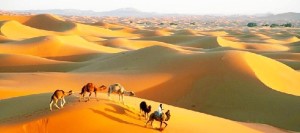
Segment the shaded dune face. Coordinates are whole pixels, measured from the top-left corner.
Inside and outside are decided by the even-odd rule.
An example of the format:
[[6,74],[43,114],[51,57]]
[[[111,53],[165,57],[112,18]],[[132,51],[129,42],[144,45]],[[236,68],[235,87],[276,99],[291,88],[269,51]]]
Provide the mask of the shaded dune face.
[[[300,131],[299,122],[300,103],[299,74],[300,64],[299,47],[300,41],[297,28],[283,29],[252,29],[244,30],[238,29],[208,30],[184,29],[178,30],[170,28],[144,28],[135,23],[129,24],[109,23],[117,18],[108,18],[102,22],[88,24],[68,21],[61,16],[42,14],[27,16],[0,16],[0,106],[4,108],[0,115],[0,131],[11,132],[56,132],[58,128],[62,132],[121,132],[120,128],[110,128],[117,126],[135,132],[151,132],[156,131],[149,127],[144,128],[145,120],[139,117],[139,102],[144,101],[153,108],[149,115],[156,110],[160,102],[164,104],[165,110],[172,111],[172,117],[168,122],[167,132],[273,132]],[[112,95],[112,101],[108,100],[107,93],[101,92],[99,102],[92,100],[88,103],[78,103],[78,94],[83,84],[90,83],[109,85],[116,82],[133,91],[136,97],[125,96],[127,106],[113,101],[118,99],[116,95]],[[66,99],[66,107],[58,111],[48,112],[49,96],[55,89],[72,90],[76,93]],[[89,128],[81,128],[73,125],[82,125]],[[154,124],[155,129],[159,127],[159,123]],[[87,17],[81,17],[81,19],[92,19]],[[84,113],[84,117],[78,117]],[[21,119],[17,122],[17,118]]]
[[76,26],[76,24],[71,22],[66,21],[61,18],[57,16],[46,14],[40,14],[42,15],[37,15],[33,16],[28,20],[25,23],[24,21],[24,25],[26,25],[35,28],[44,30],[55,31],[62,32],[74,29]]

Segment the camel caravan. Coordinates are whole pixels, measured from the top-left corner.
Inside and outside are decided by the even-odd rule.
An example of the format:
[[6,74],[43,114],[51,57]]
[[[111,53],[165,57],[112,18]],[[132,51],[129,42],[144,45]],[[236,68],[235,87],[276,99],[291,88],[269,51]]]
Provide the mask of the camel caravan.
[[[80,93],[79,102],[83,101],[85,100],[85,96],[88,92],[89,95],[87,100],[86,101],[86,102],[89,101],[92,94],[93,92],[95,95],[95,97],[98,102],[99,100],[97,94],[98,92],[106,90],[107,88],[105,85],[102,85],[98,87],[92,83],[87,83],[87,84],[83,86]],[[64,92],[63,90],[56,90],[51,97],[50,106],[50,110],[52,111],[53,102],[56,108],[57,107],[58,109],[63,108],[63,107],[66,102],[64,98],[66,96],[73,94],[72,90],[68,92]],[[120,100],[123,104],[124,102],[124,95],[133,96],[135,96],[135,93],[132,91],[127,91],[121,84],[117,83],[113,84],[108,87],[108,100],[109,98],[111,101],[110,95],[113,93],[117,93],[119,96],[119,102]],[[57,104],[58,100],[61,100],[61,105],[59,108],[58,106]]]
[[[128,91],[120,84],[119,83],[111,84],[108,88],[104,85],[102,85],[98,87],[92,83],[86,83],[81,89],[80,95],[79,98],[79,102],[84,101],[85,99],[85,95],[89,93],[88,99],[84,102],[90,101],[91,96],[93,92],[95,95],[96,100],[99,101],[97,94],[99,92],[108,89],[108,99],[111,100],[110,94],[115,93],[119,95],[119,102],[122,102],[124,105],[124,95],[131,96],[135,96],[135,93],[132,91]],[[147,121],[145,126],[146,128],[149,122],[150,122],[152,127],[153,120],[154,121],[155,120],[160,122],[160,128],[162,131],[162,124],[166,124],[165,125],[164,129],[169,124],[165,123],[170,119],[171,115],[170,114],[170,110],[169,110],[164,113],[163,112],[162,104],[159,105],[158,110],[155,111],[149,115],[151,111],[151,105],[146,105],[148,104],[144,101],[143,100],[140,104],[140,116],[144,116]],[[61,109],[66,103],[65,96],[69,96],[73,94],[73,92],[71,89],[68,93],[63,90],[56,90],[51,97],[50,106],[50,111],[52,111],[52,109],[53,103],[57,109]],[[57,104],[57,103],[59,99],[61,101],[60,108]]]

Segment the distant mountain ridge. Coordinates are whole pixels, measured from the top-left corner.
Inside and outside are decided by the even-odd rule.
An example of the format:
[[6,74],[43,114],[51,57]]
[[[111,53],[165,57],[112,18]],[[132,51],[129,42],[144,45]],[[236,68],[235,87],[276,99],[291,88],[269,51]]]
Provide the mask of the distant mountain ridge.
[[146,17],[163,16],[168,14],[163,14],[152,12],[143,12],[133,8],[121,8],[114,10],[101,12],[97,12],[90,10],[86,10],[68,9],[59,9],[41,10],[20,10],[15,12],[19,12],[34,13],[41,14],[45,14],[47,13],[60,15],[75,16],[100,16],[98,17],[106,16],[125,17]]

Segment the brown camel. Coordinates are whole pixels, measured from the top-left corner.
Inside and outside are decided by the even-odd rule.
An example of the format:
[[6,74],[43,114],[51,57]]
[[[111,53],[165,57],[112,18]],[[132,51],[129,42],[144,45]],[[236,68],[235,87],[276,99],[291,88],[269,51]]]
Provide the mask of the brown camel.
[[120,102],[122,97],[122,101],[124,104],[124,93],[125,95],[134,96],[135,94],[135,93],[131,91],[126,91],[124,87],[120,84],[119,83],[115,83],[115,84],[110,85],[108,91],[108,96],[110,100],[110,94],[113,93],[117,93],[119,96],[119,100]]
[[101,85],[101,86],[97,88],[93,83],[88,83],[82,87],[80,95],[82,96],[79,98],[79,100],[80,102],[82,98],[84,101],[85,95],[86,93],[90,93],[87,101],[89,101],[93,91],[95,94],[95,96],[98,102],[97,93],[99,91],[101,91],[106,89],[107,87],[105,85]]
[[150,116],[148,121],[147,122],[145,126],[147,126],[147,125],[151,120],[151,127],[154,120],[159,121],[160,121],[160,128],[162,131],[162,124],[163,122],[166,126],[164,127],[166,128],[168,124],[165,122],[168,121],[170,119],[171,115],[170,114],[170,110],[168,110],[164,115],[163,113],[161,117],[157,116],[158,112],[157,114],[157,111],[153,112]]
[[72,94],[73,93],[71,89],[68,93],[67,91],[67,93],[62,90],[56,90],[52,96],[51,98],[50,105],[50,111],[52,111],[52,104],[55,103],[54,105],[59,109],[60,109],[57,104],[58,100],[61,100],[61,108],[63,108],[63,107],[66,102],[64,98],[66,96],[68,96]]

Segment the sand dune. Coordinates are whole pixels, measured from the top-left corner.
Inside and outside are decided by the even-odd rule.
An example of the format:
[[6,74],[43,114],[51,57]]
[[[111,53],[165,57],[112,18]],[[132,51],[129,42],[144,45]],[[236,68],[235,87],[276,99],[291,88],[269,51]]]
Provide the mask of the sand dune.
[[177,46],[170,44],[157,41],[153,41],[137,40],[131,40],[122,38],[119,38],[115,39],[110,39],[106,41],[99,43],[98,44],[111,47],[120,48],[128,50],[136,50],[148,47],[155,46],[160,46],[167,47],[179,50],[180,51],[184,51],[184,49],[192,49],[192,48]]
[[74,31],[75,34],[78,34],[84,36],[88,36],[105,37],[121,37],[136,38],[140,36],[135,34],[134,34],[126,32],[127,31],[119,30],[112,31],[114,30],[112,30],[99,27],[97,27],[90,25],[81,24],[77,23],[76,29]]
[[64,20],[58,16],[56,16],[48,14],[40,14],[42,15],[37,15],[30,17],[27,21],[22,24],[24,24],[31,27],[44,30],[53,31],[63,32],[71,30],[76,27],[76,24],[72,22],[68,22]]
[[[160,101],[195,110],[201,111],[228,118],[245,121],[255,119],[270,124],[278,126],[286,126],[294,130],[298,130],[295,124],[297,120],[292,122],[289,118],[279,115],[280,111],[267,115],[263,114],[273,110],[278,110],[281,105],[289,106],[289,114],[295,115],[299,108],[293,105],[300,99],[286,94],[299,95],[300,93],[296,86],[299,79],[299,74],[295,71],[279,62],[258,55],[245,52],[232,51],[226,52],[220,52],[204,54],[187,54],[175,53],[170,49],[162,49],[159,47],[150,47],[141,51],[129,54],[122,57],[118,56],[105,61],[98,60],[96,65],[88,65],[76,71],[137,71],[137,65],[139,71],[150,71],[169,73],[175,76],[171,79],[157,86],[152,87],[138,93],[139,96]],[[152,53],[151,50],[156,51],[161,50],[160,53],[169,53],[167,54],[145,56],[145,53]],[[134,61],[130,60],[134,57],[141,57],[140,53],[144,53],[144,57],[135,59]],[[93,67],[101,64],[106,64],[100,67]],[[272,105],[267,101],[276,101]],[[163,58],[160,60],[153,60],[153,58]],[[242,112],[234,111],[241,108]],[[252,116],[253,113],[262,115]],[[221,84],[215,85],[215,81]],[[177,92],[170,91],[175,89]],[[278,91],[283,92],[283,94],[279,93]],[[156,94],[160,89],[160,93]],[[222,66],[221,68],[216,66]],[[244,104],[247,104],[246,108]],[[196,69],[199,71],[194,71]]]
[[2,43],[6,42],[11,41],[11,40],[4,36],[0,35],[0,43]]
[[176,35],[190,35],[197,36],[200,34],[197,34],[197,32],[193,30],[189,30],[191,29],[187,30],[180,30],[174,33]]
[[[0,105],[2,110],[0,114],[0,130],[6,132],[59,132],[83,132],[117,132],[130,130],[134,132],[160,132],[155,129],[143,127],[145,121],[139,118],[138,102],[147,99],[156,108],[161,101],[166,107],[171,110],[172,116],[168,127],[162,132],[279,132],[300,131],[299,124],[300,120],[299,113],[300,91],[298,87],[300,64],[299,29],[295,28],[234,28],[216,30],[210,27],[197,27],[206,30],[180,28],[181,24],[176,27],[152,28],[135,23],[129,23],[130,19],[118,18],[105,18],[97,23],[97,19],[89,17],[73,17],[78,20],[83,19],[82,23],[68,21],[61,17],[47,14],[40,15],[18,16],[0,15]],[[103,84],[108,86],[113,83],[121,83],[126,89],[136,92],[136,98],[126,96],[127,106],[106,99],[106,94],[99,95],[102,99],[98,102],[94,101],[79,103],[76,97],[72,96],[68,98],[67,105],[64,109],[52,112],[48,111],[49,97],[55,89],[74,90],[77,97],[82,85],[89,82],[94,83],[98,86]],[[160,24],[159,19],[149,19],[150,24]],[[173,18],[166,18],[164,23],[173,22]],[[146,18],[140,21],[147,22]],[[114,94],[113,99],[118,99]],[[156,128],[159,123],[155,123]]]
[[213,37],[209,36],[207,37],[199,37],[199,39],[195,39],[179,43],[181,45],[193,47],[199,48],[210,49],[220,47],[220,45],[218,45],[217,38],[218,37]]
[[42,37],[38,37],[24,40],[20,41],[5,43],[1,45],[0,46],[3,52],[12,54],[16,52],[22,54],[32,55],[42,57],[59,57],[75,55],[87,54],[98,53],[111,53],[123,51],[119,49],[102,46],[89,42],[78,36],[40,36]]
[[117,24],[115,24],[104,22],[95,22],[97,23],[93,23],[93,25],[100,26],[104,28],[107,28],[112,30],[116,30],[127,29],[128,31],[129,28],[125,26]]
[[61,61],[56,61],[43,58],[41,58],[34,56],[24,55],[8,54],[0,54],[0,67],[5,66],[15,66],[32,65],[49,64],[51,64],[66,63]]
[[246,49],[250,50],[252,49],[262,51],[285,51],[289,50],[289,48],[285,46],[273,44],[257,44],[245,43],[233,42],[229,40],[224,39],[226,38],[218,37],[217,40],[219,44],[223,47],[231,47],[237,49]]
[[300,54],[298,53],[287,53],[285,52],[281,53],[277,52],[279,53],[266,53],[262,55],[275,59],[280,60],[278,59],[282,59],[294,61],[299,61],[300,57]]
[[51,35],[54,35],[54,33],[50,31],[42,30],[37,29],[26,26],[14,20],[9,20],[11,21],[1,21],[0,24],[0,33],[4,36],[5,36],[10,39],[17,39],[15,40],[31,38],[35,37]]
[[226,31],[209,31],[205,32],[199,32],[200,34],[214,36],[224,36],[228,35],[228,32]]
[[[27,55],[6,54],[0,54],[0,72],[37,72],[48,71],[53,72],[53,71],[57,72],[64,71],[69,71],[70,69],[74,69],[80,67],[78,66],[82,66],[80,64],[76,64],[72,62],[62,61],[48,59],[35,56]],[[5,90],[8,91],[10,90]]]
[[139,34],[144,37],[155,36],[168,36],[172,34],[172,32],[167,31],[169,30],[162,29],[158,29],[160,30],[138,30],[133,33]]
[[29,18],[30,20],[30,16],[18,15],[9,15],[1,14],[0,17],[0,21],[5,21],[14,20],[19,22],[22,23],[26,22]]
[[[60,132],[118,132],[121,130],[117,128],[110,128],[114,126],[118,127],[121,126],[123,130],[129,130],[132,132],[160,132],[155,129],[159,126],[158,122],[154,122],[154,130],[150,125],[148,128],[144,127],[145,123],[145,120],[139,116],[138,103],[144,99],[132,98],[126,98],[127,102],[126,106],[115,102],[104,100],[104,99],[99,102],[77,103],[77,99],[73,97],[67,99],[68,103],[64,109],[52,112],[47,111],[48,107],[46,104],[49,102],[45,98],[50,96],[50,94],[38,94],[40,95],[35,95],[6,100],[0,104],[8,108],[9,104],[23,102],[23,106],[14,107],[16,110],[20,110],[25,114],[20,114],[16,111],[12,112],[6,109],[4,113],[10,116],[8,120],[14,121],[14,119],[20,115],[22,116],[26,116],[27,118],[19,120],[17,123],[10,126],[0,126],[1,131],[10,132],[56,132],[58,128]],[[228,120],[187,110],[169,105],[165,105],[165,108],[171,110],[172,115],[168,126],[163,132],[232,132],[241,130],[244,132],[284,132],[275,128],[264,125],[256,124],[249,124],[238,122]],[[40,117],[37,118],[30,115],[34,112],[38,113]],[[156,102],[148,101],[148,103],[154,106],[160,104]],[[32,98],[39,99],[38,102],[32,102]],[[28,105],[25,103],[30,103],[31,108],[28,111]],[[210,124],[219,125],[219,127],[209,126]],[[186,123],[184,119],[188,119],[191,123]],[[46,105],[40,105],[41,101]],[[78,126],[72,126],[77,124]],[[79,126],[83,128],[77,128]]]
[[251,54],[246,54],[246,61],[252,69],[256,75],[263,83],[271,88],[275,89],[275,90],[290,94],[299,96],[300,94],[300,90],[296,89],[298,85],[298,81],[300,77],[299,73],[296,72],[296,71],[289,67],[279,62],[266,58],[262,56],[253,57]]

